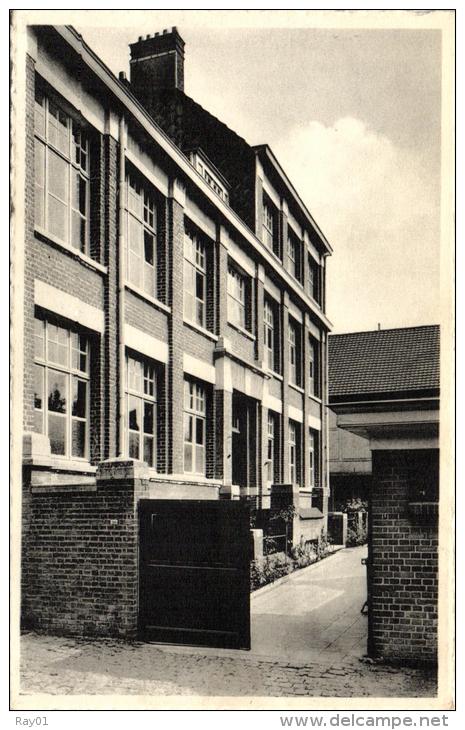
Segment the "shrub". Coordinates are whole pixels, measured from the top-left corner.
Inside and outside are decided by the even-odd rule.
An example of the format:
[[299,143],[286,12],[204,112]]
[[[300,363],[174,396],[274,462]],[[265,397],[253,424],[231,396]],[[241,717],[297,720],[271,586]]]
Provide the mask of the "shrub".
[[293,571],[294,567],[293,561],[283,553],[276,553],[251,562],[251,588],[253,590],[276,580],[288,574]]

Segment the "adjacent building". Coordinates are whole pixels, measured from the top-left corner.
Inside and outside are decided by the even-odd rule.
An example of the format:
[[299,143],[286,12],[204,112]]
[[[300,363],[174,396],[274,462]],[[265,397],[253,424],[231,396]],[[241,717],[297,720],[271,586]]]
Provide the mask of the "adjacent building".
[[267,144],[253,147],[184,93],[184,42],[175,27],[131,44],[130,78],[114,76],[72,27],[30,26],[26,39],[26,131],[24,328],[23,547],[22,588],[24,624],[43,630],[133,636],[137,628],[139,571],[138,499],[207,500],[250,498],[267,507],[275,491],[286,494],[295,508],[294,541],[316,539],[325,530],[329,487],[327,475],[327,346],[330,324],[325,313],[326,260],[332,249]]
[[[350,439],[340,438],[339,443],[345,444],[344,466],[335,473],[337,488],[349,491],[363,486],[369,464],[371,476],[367,491],[369,502],[368,608],[369,624],[368,651],[371,656],[404,663],[435,663],[437,659],[438,583],[439,447],[439,325],[425,326],[331,335],[329,347],[329,400],[331,408],[337,416],[337,428],[348,434]],[[371,458],[367,463],[367,451],[362,442],[369,447]]]

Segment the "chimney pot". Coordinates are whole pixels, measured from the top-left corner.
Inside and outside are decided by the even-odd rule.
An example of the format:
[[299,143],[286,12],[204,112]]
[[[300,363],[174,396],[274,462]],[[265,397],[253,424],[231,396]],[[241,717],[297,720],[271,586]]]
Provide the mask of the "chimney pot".
[[119,74],[119,80],[124,81],[126,81],[127,77],[126,76],[126,72],[122,71],[120,71]]
[[168,32],[168,30],[167,29],[163,29],[163,35],[167,34]]

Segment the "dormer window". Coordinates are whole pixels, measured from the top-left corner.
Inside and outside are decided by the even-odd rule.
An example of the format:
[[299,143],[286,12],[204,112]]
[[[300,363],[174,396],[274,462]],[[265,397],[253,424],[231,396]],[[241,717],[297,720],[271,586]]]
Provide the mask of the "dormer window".
[[192,152],[190,156],[192,164],[209,185],[221,199],[229,205],[229,186],[226,181],[212,163],[209,162],[203,152],[198,150]]

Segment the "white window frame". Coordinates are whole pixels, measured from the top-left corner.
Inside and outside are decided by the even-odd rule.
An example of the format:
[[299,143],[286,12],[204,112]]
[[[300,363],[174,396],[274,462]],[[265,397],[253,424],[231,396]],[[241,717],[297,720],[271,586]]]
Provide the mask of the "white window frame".
[[319,436],[318,432],[312,429],[309,429],[308,441],[309,461],[309,472],[308,485],[311,490],[317,487],[317,478],[319,471],[318,458],[319,460]]
[[237,268],[229,264],[228,266],[227,285],[228,307],[227,306],[228,317],[228,321],[242,328],[246,329],[246,281],[245,276],[238,271]]
[[268,410],[267,421],[267,484],[270,485],[274,482],[275,478],[276,464],[276,440],[278,436],[277,431],[277,416],[272,412]]
[[264,200],[263,203],[263,221],[262,219],[263,243],[272,251],[274,251],[275,223],[275,219],[274,212],[271,206],[268,202]]
[[288,258],[290,263],[289,268],[291,274],[296,280],[300,280],[298,268],[298,242],[292,234],[288,232],[287,246]]
[[[158,421],[157,390],[158,385],[156,369],[153,363],[145,358],[126,354],[126,452],[129,457],[146,463],[153,468],[157,467],[157,425]],[[146,404],[153,409],[152,424],[152,431],[145,430],[145,410]],[[139,429],[131,428],[131,404],[135,403],[139,422]],[[137,454],[131,453],[131,433],[138,437],[138,443]],[[145,445],[150,439],[152,446],[152,457],[150,461],[145,459]]]
[[320,380],[319,373],[320,351],[319,342],[309,333],[309,346],[308,350],[309,356],[308,372],[309,376],[309,390],[310,394],[319,397],[320,395]]
[[[157,217],[158,213],[152,186],[131,170],[126,173],[126,275],[127,282],[152,297],[157,298]],[[152,264],[147,258],[146,245],[146,237],[151,239],[152,251]],[[136,275],[137,267],[136,261],[138,261],[139,276]],[[132,231],[137,232],[133,241]]]
[[[195,232],[191,228],[186,226],[184,234],[184,299],[183,310],[185,319],[206,329],[207,290],[206,292],[207,274],[206,262],[207,252],[204,240]],[[202,280],[203,298],[198,296],[197,287],[197,282]]]
[[[206,454],[207,432],[207,397],[205,387],[197,381],[185,378],[184,383],[184,425],[183,437],[184,447],[184,473],[206,476]],[[186,463],[186,450],[190,448],[191,456],[191,469],[188,469]],[[197,442],[198,428],[200,424],[203,438],[203,443]],[[190,434],[190,439],[186,438],[186,434]],[[198,459],[201,452],[202,458]],[[201,465],[197,462],[204,461]]]
[[265,299],[264,306],[264,348],[265,362],[268,368],[272,371],[277,371],[277,353],[275,352],[276,326],[276,317],[274,308],[268,299]]
[[289,419],[288,437],[289,449],[289,481],[295,486],[297,483],[298,449],[298,441],[297,437],[298,429],[297,424]]
[[[35,153],[35,227],[46,235],[49,235],[85,255],[89,255],[90,227],[90,165],[89,140],[79,124],[56,103],[47,96],[40,88],[36,88],[34,119]],[[51,188],[52,181],[48,179],[51,163],[55,156],[65,167],[64,187],[66,188],[63,198]],[[50,210],[50,198],[64,207],[64,235],[60,235],[52,226]],[[81,200],[79,189],[77,192],[78,200],[74,201],[73,188],[76,178],[85,186],[85,193]],[[67,124],[61,124],[61,134],[65,130],[62,147],[58,145],[60,127],[49,120],[61,117]],[[84,227],[83,240],[79,235],[79,242],[75,237],[73,231],[73,220],[79,222],[79,230]],[[53,140],[51,132],[54,128],[58,129],[56,141]],[[43,165],[39,158],[39,149],[43,149]],[[38,127],[40,118],[43,122],[43,128]],[[51,110],[56,110],[58,117],[53,114]]]
[[[69,459],[87,461],[89,457],[90,403],[90,344],[89,337],[77,329],[68,327],[57,318],[38,317],[34,318],[35,333],[34,340],[35,344],[34,365],[36,375],[40,372],[42,391],[41,398],[42,408],[36,407],[37,397],[37,391],[34,391],[35,430],[50,437],[50,417],[59,417],[65,421],[64,454],[57,452],[52,452],[53,456]],[[64,396],[66,404],[66,410],[62,412],[49,409],[49,384],[54,372],[65,378]],[[84,382],[86,390],[85,398],[84,417],[72,413],[73,405],[74,384],[79,381]],[[83,423],[85,430],[83,455],[73,454],[73,423]],[[50,353],[50,344],[56,344],[57,352],[61,348],[62,352],[66,353],[66,364],[54,361]],[[85,369],[79,366],[81,357],[85,357]],[[42,352],[38,353],[37,342],[42,342]],[[56,329],[57,341],[51,338]],[[77,359],[78,366],[74,365]]]
[[289,359],[289,381],[297,386],[298,383],[298,354],[297,331],[296,327],[289,319],[288,326]]

